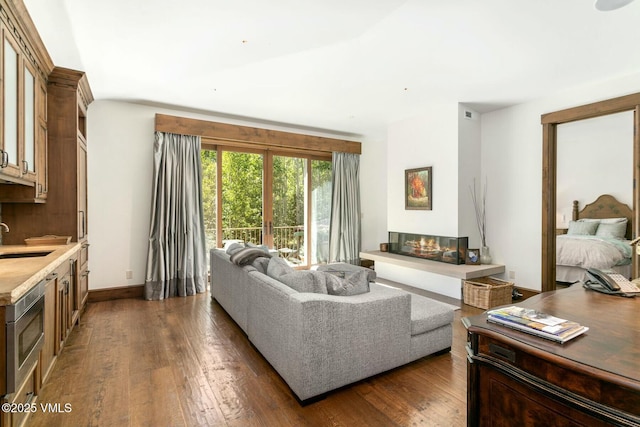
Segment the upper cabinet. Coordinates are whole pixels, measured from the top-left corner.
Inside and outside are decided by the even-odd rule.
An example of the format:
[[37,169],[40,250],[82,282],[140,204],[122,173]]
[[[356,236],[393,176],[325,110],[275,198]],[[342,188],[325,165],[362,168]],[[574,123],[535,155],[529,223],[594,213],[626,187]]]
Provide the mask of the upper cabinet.
[[1,35],[0,54],[0,202],[41,203],[46,201],[48,189],[47,138],[47,86],[48,76],[53,69],[53,64],[22,2],[0,0],[0,31]]

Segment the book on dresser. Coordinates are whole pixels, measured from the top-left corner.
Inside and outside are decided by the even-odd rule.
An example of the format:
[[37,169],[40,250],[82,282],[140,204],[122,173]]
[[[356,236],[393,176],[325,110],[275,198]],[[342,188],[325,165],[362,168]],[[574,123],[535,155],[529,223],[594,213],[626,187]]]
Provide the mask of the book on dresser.
[[510,306],[487,311],[487,321],[498,324],[527,333],[543,338],[562,343],[566,342],[580,335],[590,329],[576,322],[565,319],[558,318],[535,310],[516,306]]

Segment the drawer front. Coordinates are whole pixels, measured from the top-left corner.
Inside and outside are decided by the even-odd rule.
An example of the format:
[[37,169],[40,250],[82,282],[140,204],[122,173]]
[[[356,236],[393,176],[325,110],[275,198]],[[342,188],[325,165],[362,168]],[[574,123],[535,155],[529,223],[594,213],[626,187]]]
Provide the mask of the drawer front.
[[[13,397],[8,403],[12,406],[4,421],[7,421],[6,425],[14,427],[20,427],[25,425],[30,414],[36,410],[36,383],[37,365],[34,364],[33,369],[30,375],[28,375],[19,391],[15,393]],[[26,409],[27,405],[30,409]]]
[[566,390],[591,401],[635,415],[640,417],[640,392],[611,382],[605,379],[592,376],[578,371],[579,365],[571,366],[571,362],[567,361],[567,365],[563,366],[530,354],[496,339],[484,336],[478,336],[477,355],[484,358],[495,361],[498,366],[502,365],[507,371],[511,366],[519,372],[556,387]]

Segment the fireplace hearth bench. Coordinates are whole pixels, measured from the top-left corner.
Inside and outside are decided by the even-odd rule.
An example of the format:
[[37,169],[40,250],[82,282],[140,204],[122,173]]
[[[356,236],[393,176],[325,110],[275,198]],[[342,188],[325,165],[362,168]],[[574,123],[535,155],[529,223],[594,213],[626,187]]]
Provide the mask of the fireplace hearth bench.
[[255,262],[251,265],[239,266],[231,262],[228,254],[221,250],[212,249],[210,253],[211,273],[211,294],[246,334],[248,339],[284,380],[302,404],[311,403],[328,392],[430,355],[450,351],[452,343],[453,310],[449,305],[374,282],[369,283],[369,292],[348,296],[331,295],[321,293],[299,292],[266,274],[265,263]]

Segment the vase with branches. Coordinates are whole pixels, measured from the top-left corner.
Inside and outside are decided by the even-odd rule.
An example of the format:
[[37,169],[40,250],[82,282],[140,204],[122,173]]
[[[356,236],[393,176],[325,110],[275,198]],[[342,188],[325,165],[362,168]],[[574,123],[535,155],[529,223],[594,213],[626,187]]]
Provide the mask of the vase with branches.
[[478,192],[475,178],[473,182],[473,187],[470,186],[470,191],[474,207],[477,224],[481,240],[481,264],[490,264],[492,261],[489,248],[486,241],[486,205],[487,183],[486,179],[480,195]]

